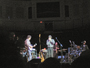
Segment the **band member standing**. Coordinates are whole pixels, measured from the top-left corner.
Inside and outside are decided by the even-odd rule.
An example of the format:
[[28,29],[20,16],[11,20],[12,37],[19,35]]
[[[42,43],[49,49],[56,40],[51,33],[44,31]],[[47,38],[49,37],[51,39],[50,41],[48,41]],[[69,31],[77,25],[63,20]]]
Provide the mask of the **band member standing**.
[[89,49],[88,46],[87,44],[86,46],[86,41],[83,41],[83,45],[81,45],[82,50],[84,51]]
[[28,63],[31,59],[32,61],[32,57],[31,52],[32,50],[30,49],[36,46],[34,45],[33,47],[30,41],[31,39],[31,35],[28,35],[26,40],[25,41],[25,48],[27,48],[27,61]]
[[47,40],[46,43],[46,44],[48,48],[48,57],[53,57],[53,49],[55,42],[54,38],[53,40],[52,37],[53,36],[49,35]]

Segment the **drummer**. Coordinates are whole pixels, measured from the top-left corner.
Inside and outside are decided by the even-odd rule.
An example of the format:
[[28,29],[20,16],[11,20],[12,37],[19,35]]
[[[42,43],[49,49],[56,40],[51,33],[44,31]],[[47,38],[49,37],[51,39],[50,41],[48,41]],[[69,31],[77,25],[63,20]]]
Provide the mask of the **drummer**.
[[87,44],[86,46],[86,41],[85,40],[81,43],[83,43],[81,46],[82,50],[84,51],[89,49],[88,46]]

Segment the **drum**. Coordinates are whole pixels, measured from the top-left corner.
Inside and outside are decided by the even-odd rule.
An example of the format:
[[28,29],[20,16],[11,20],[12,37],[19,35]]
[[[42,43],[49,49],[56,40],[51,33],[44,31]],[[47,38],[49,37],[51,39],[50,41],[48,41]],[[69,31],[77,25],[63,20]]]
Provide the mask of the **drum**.
[[72,48],[74,47],[69,47],[68,50],[68,57],[72,60],[77,59],[75,58],[79,57],[79,51],[76,47]]
[[34,48],[31,52],[32,56],[32,59],[37,58],[37,50],[35,49]]
[[37,50],[33,49],[31,52],[32,55],[36,55]]

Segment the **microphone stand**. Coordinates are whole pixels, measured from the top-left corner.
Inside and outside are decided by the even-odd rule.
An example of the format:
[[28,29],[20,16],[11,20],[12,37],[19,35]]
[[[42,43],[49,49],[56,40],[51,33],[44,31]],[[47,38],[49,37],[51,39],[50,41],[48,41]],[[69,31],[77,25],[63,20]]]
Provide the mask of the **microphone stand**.
[[60,46],[61,54],[61,63],[63,60],[63,52],[62,48],[63,46],[57,38],[56,36],[56,39]]

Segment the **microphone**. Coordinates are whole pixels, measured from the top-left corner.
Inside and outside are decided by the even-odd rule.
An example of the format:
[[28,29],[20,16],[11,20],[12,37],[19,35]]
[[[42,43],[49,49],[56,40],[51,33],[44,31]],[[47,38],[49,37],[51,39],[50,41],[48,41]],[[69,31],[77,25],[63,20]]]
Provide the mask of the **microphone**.
[[57,37],[54,38],[57,40],[61,47],[63,47],[63,46],[59,41],[57,38]]

